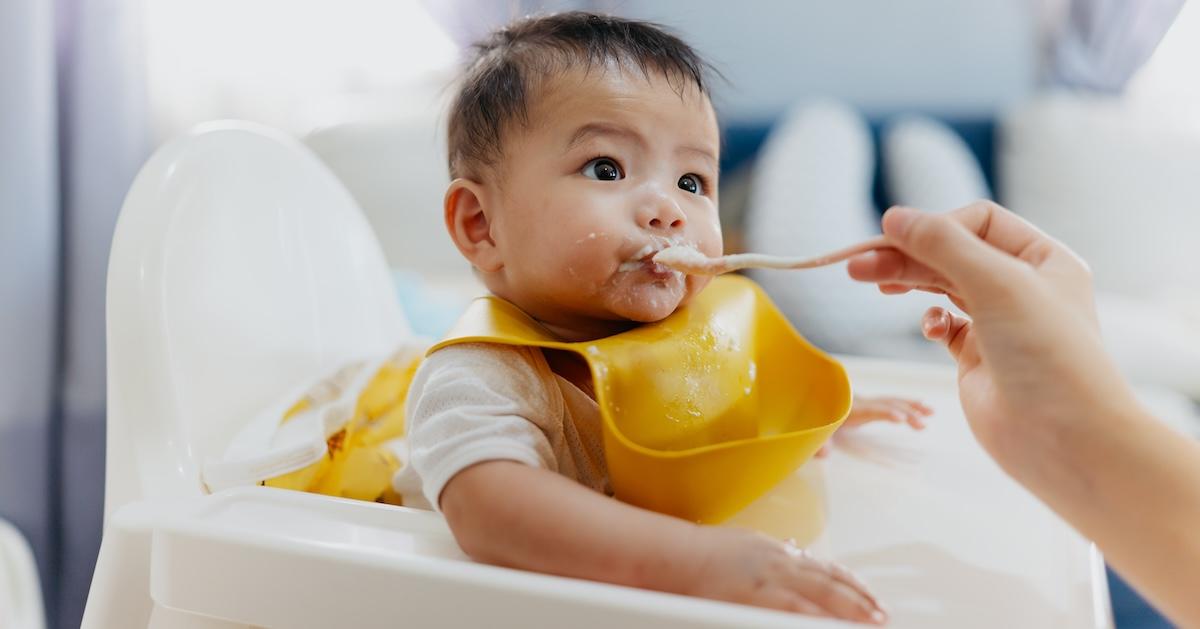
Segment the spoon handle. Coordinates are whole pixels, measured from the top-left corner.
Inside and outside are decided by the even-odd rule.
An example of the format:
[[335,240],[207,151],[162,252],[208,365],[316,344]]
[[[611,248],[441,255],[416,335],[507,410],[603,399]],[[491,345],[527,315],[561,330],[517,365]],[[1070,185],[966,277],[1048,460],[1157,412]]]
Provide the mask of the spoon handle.
[[785,269],[807,269],[825,266],[837,263],[859,254],[890,246],[886,238],[879,236],[817,257],[807,258],[786,257],[752,253],[734,254],[726,256],[722,259],[721,270],[725,272],[748,268]]

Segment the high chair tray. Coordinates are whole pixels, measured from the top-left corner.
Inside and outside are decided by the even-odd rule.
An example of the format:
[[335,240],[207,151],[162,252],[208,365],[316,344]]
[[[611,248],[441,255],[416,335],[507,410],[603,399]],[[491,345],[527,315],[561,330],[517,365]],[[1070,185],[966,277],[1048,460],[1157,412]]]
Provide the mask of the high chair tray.
[[835,436],[832,454],[822,463],[828,522],[813,550],[835,557],[860,574],[892,610],[892,627],[1019,627],[1096,628],[1113,626],[1103,559],[1092,544],[1003,472],[973,438],[958,401],[955,369],[951,366],[842,357],[857,395],[896,395],[921,400],[936,410],[922,432],[890,424],[873,424]]
[[165,607],[220,616],[253,626],[297,628],[494,627],[796,627],[796,616],[705,600],[475,564],[459,550],[442,518],[431,512],[260,487],[227,491],[173,506],[170,513],[129,510],[121,516],[125,525],[153,524],[150,579],[152,599]]
[[[442,517],[431,512],[253,486],[171,503],[137,503],[117,511],[112,524],[117,531],[149,533],[149,594],[159,606],[238,621],[239,625],[291,628],[368,627],[846,627],[841,623],[710,601],[476,564],[459,551]],[[903,395],[923,400],[937,410],[922,433],[891,425],[868,426],[836,438],[829,458],[816,460],[734,519],[732,524],[771,528],[761,507],[794,499],[787,492],[804,492],[802,515],[784,524],[808,533],[803,540],[818,554],[839,560],[862,575],[892,612],[891,627],[1105,627],[1112,626],[1102,560],[1089,543],[1002,473],[973,440],[958,405],[952,371],[946,367],[844,359],[858,394]]]

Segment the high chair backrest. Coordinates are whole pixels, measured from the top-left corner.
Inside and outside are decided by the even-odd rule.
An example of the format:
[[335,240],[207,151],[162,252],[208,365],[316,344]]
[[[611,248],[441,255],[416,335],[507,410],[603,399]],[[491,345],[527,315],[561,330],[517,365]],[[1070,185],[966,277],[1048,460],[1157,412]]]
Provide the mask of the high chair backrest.
[[195,495],[204,492],[201,475],[205,460],[220,456],[239,427],[273,400],[350,359],[383,353],[409,333],[379,244],[354,201],[336,177],[300,142],[268,128],[241,122],[209,123],[159,149],[141,170],[125,200],[115,232],[108,271],[107,300],[107,365],[108,381],[106,522],[116,508],[132,500]]

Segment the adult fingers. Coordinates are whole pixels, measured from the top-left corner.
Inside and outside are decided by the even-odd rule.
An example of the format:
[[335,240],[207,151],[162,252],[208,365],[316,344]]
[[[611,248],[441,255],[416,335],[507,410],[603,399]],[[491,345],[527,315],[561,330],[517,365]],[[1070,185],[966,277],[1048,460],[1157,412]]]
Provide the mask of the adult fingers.
[[994,202],[982,200],[943,214],[926,214],[911,208],[893,207],[883,217],[884,232],[890,242],[910,242],[914,239],[922,241],[926,250],[935,251],[941,246],[936,237],[929,241],[923,240],[941,233],[935,229],[928,233],[920,233],[926,229],[932,229],[942,223],[953,223],[962,227],[965,232],[1002,253],[1034,263],[1040,262],[1040,256],[1058,243],[1030,223]]
[[851,278],[860,281],[877,283],[885,293],[899,293],[920,287],[925,287],[947,293],[952,292],[954,288],[945,276],[897,249],[880,249],[855,256],[848,261],[847,270]]
[[[1016,259],[1022,252],[1048,240],[1042,233],[996,204],[980,203],[946,214],[928,214],[909,208],[898,207],[890,209],[883,219],[884,232],[900,255],[880,252],[875,254],[873,268],[877,274],[890,273],[891,277],[883,275],[884,283],[932,286],[967,298],[1005,288],[1022,263]],[[858,262],[864,266],[873,266],[868,262]]]

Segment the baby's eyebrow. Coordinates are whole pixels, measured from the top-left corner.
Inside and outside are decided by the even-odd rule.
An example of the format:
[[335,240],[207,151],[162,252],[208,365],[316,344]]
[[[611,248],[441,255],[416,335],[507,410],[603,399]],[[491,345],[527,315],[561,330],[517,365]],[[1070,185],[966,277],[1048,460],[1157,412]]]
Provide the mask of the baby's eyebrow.
[[582,126],[574,132],[567,144],[566,150],[570,151],[583,142],[596,136],[615,136],[645,146],[645,140],[639,133],[627,127],[606,123],[589,123]]
[[715,169],[718,167],[718,161],[713,151],[701,147],[687,145],[689,146],[681,146],[677,149],[677,153],[690,153],[698,156],[708,161],[711,167]]
[[[567,153],[580,144],[594,137],[601,136],[614,136],[637,144],[644,148],[647,143],[644,137],[633,129],[623,126],[610,123],[594,122],[583,125],[573,133],[565,148]],[[689,153],[694,154],[709,162],[711,167],[715,169],[718,167],[718,161],[713,150],[693,145],[684,145],[677,148],[676,153]]]

